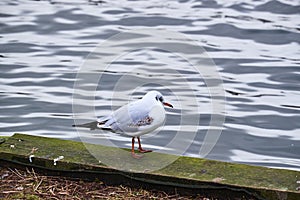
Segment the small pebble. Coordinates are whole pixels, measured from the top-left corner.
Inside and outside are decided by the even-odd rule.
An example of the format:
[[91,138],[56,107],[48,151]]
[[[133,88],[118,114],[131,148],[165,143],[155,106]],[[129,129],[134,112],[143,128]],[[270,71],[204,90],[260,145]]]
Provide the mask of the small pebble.
[[217,183],[221,183],[219,182],[226,180],[224,178],[218,177],[216,179],[215,177],[212,181]]
[[21,191],[25,189],[21,186],[20,186],[15,189],[19,191]]
[[10,174],[6,173],[2,175],[0,179],[3,179],[9,176],[9,175]]

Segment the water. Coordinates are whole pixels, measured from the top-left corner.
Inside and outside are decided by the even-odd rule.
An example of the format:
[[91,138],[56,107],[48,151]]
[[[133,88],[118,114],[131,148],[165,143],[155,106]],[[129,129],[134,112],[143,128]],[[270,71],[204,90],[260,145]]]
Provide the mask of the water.
[[[300,5],[295,1],[242,1],[132,1],[105,2],[81,0],[69,1],[65,0],[39,1],[22,0],[16,1],[0,1],[0,36],[1,40],[0,57],[1,62],[0,87],[1,110],[0,115],[0,135],[10,135],[16,131],[36,135],[79,140],[78,132],[71,126],[74,122],[72,103],[73,88],[77,72],[89,54],[100,43],[117,33],[128,30],[140,28],[159,28],[183,33],[200,44],[214,61],[222,79],[226,97],[226,119],[221,136],[207,158],[235,162],[291,169],[300,170],[300,58]],[[131,78],[147,80],[147,73],[152,69],[151,73],[157,73],[155,66],[170,67],[170,63],[177,69],[188,64],[178,58],[160,51],[149,51],[141,50],[120,58],[113,66],[114,71],[102,71],[105,84],[100,86],[96,100],[97,115],[110,113],[110,105],[107,105],[114,84],[122,75],[122,71],[130,66],[144,66],[144,74],[130,73]],[[184,69],[182,71],[199,91],[200,116],[199,129],[191,145],[184,154],[190,156],[199,156],[199,149],[203,141],[211,115],[210,99],[205,83],[188,70]],[[158,133],[154,133],[143,140],[145,147],[160,149],[174,136],[174,132],[177,128],[181,110],[177,108],[173,110],[168,109],[168,116],[165,129]],[[115,105],[122,105],[133,99],[139,99],[151,86],[161,90],[170,101],[178,105],[180,101],[171,95],[171,91],[158,85],[149,84],[134,91],[127,91],[123,94],[133,94],[127,98],[119,98],[115,100]],[[115,144],[126,147],[130,146],[130,138],[114,135],[110,138]],[[86,134],[98,135],[97,130],[82,129]],[[191,117],[197,113],[194,106],[185,111],[191,110]],[[172,83],[172,89],[179,91],[181,86]],[[188,97],[188,92],[181,91],[184,97]],[[173,149],[167,149],[171,154]],[[127,85],[133,84],[128,80]]]

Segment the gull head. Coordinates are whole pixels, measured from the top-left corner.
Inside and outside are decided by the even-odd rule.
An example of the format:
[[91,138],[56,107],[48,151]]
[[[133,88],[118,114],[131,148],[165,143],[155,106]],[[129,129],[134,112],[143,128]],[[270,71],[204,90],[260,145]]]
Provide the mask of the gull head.
[[161,103],[165,106],[167,106],[173,108],[173,106],[169,103],[165,102],[163,95],[160,92],[156,91],[151,91],[147,92],[145,96],[144,95],[143,100],[149,101],[153,101],[154,100]]

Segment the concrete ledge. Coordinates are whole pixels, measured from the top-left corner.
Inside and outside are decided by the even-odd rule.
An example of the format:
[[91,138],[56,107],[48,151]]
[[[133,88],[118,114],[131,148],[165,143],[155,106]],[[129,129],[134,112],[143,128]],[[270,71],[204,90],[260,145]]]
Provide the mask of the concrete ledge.
[[[13,165],[25,167],[33,167],[49,174],[94,180],[100,180],[108,184],[120,184],[165,190],[176,190],[181,193],[205,194],[222,199],[242,198],[247,199],[276,199],[280,200],[285,199],[289,200],[300,199],[300,192],[296,190],[299,186],[300,172],[280,169],[275,169],[216,161],[186,157],[178,157],[176,161],[162,169],[156,171],[150,172],[123,171],[106,166],[92,156],[83,143],[74,141],[56,139],[19,134],[15,134],[0,141],[0,161],[2,165]],[[117,148],[97,145],[90,145],[96,148],[105,155],[109,152],[113,152]],[[174,155],[170,155],[155,153],[151,153],[144,156],[155,157],[154,163]],[[62,155],[63,159],[54,161]],[[127,159],[131,159],[129,153]],[[111,156],[117,156],[119,155],[109,154]],[[142,162],[138,160],[134,162]]]

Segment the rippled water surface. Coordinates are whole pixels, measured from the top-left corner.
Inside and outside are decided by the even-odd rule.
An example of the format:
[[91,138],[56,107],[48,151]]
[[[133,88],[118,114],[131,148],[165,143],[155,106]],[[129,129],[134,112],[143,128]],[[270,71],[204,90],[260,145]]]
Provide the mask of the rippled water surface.
[[[13,1],[5,0],[0,2],[0,65],[1,69],[0,80],[0,135],[8,135],[17,132],[68,139],[79,139],[77,131],[71,126],[74,122],[72,107],[73,88],[77,72],[89,54],[99,43],[120,32],[134,29],[157,28],[183,33],[204,48],[215,63],[222,79],[226,97],[226,119],[221,136],[212,151],[207,157],[213,159],[300,170],[300,23],[300,5],[295,1],[286,0],[282,1],[271,0],[251,1],[191,1],[187,0],[169,1],[111,1],[75,0],[71,1],[63,0],[35,1],[25,0]],[[96,101],[97,115],[110,113],[110,95],[116,80],[120,78],[129,66],[141,66],[144,73],[131,73],[132,80],[137,79],[146,80],[150,75],[158,75],[157,67],[170,68],[185,74],[188,80],[201,91],[197,96],[199,100],[200,121],[196,135],[185,155],[197,157],[211,117],[210,96],[203,80],[185,68],[189,65],[186,61],[162,51],[141,49],[116,60],[109,71],[102,71],[104,84],[99,86]],[[180,108],[169,110],[165,128],[160,133],[144,138],[145,147],[160,149],[171,137],[178,124]],[[168,100],[178,105],[180,101],[173,96],[171,90],[181,91],[180,83],[175,84],[174,79],[169,89],[153,84],[147,84],[135,91],[124,91],[131,97],[115,99],[116,105],[122,105],[133,99],[137,99],[152,87],[162,91]],[[130,138],[113,135],[111,139],[120,146],[130,146]],[[192,116],[199,114],[197,109],[193,107],[185,111]],[[87,133],[97,135],[97,130],[82,129]],[[188,97],[189,93],[182,91],[183,96]],[[131,85],[132,81],[127,81],[125,85]]]

